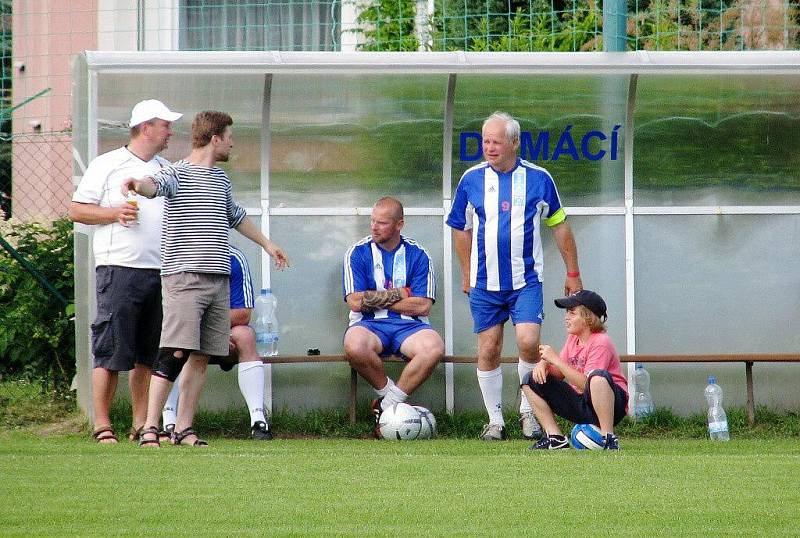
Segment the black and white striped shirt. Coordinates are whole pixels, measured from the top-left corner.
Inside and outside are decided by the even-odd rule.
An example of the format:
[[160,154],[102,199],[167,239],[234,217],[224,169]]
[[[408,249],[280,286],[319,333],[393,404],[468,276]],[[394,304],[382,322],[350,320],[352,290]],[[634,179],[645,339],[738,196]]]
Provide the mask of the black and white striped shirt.
[[231,183],[226,173],[218,167],[209,168],[195,165],[182,160],[164,168],[152,176],[156,186],[156,196],[165,196],[161,243],[162,275],[186,272],[230,274],[229,228],[238,226],[246,216],[246,211],[233,200]]

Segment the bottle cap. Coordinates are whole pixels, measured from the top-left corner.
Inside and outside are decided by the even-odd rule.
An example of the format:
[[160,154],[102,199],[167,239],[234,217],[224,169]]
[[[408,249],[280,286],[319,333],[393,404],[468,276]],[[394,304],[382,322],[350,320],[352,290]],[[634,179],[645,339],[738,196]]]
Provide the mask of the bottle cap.
[[708,384],[716,384],[716,379],[714,375],[708,377]]
[[641,363],[636,363],[635,368],[636,369],[644,369],[644,365]]
[[271,293],[271,288],[262,288],[261,291],[261,295],[265,295],[266,294]]

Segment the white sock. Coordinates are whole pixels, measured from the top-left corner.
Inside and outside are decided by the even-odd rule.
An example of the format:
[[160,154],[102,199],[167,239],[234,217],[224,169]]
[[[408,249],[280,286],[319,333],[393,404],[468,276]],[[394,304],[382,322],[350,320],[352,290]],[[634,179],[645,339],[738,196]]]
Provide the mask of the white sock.
[[174,425],[177,421],[177,411],[179,396],[179,386],[180,374],[173,385],[169,394],[162,412],[162,423],[164,427],[170,424]]
[[238,364],[238,381],[241,393],[245,399],[250,415],[251,425],[258,421],[267,422],[264,412],[264,382],[263,363],[260,361],[251,361]]
[[392,379],[387,377],[387,382],[385,386],[381,389],[377,389],[373,388],[373,389],[379,398],[384,398],[390,390],[395,384]]
[[[533,371],[535,365],[524,361],[520,357],[518,364],[518,372],[520,383],[521,383],[526,374]],[[520,413],[531,412],[532,410],[529,402],[523,393],[521,394],[520,403]]]
[[408,395],[397,386],[394,382],[386,395],[381,402],[381,406],[382,410],[384,410],[395,404],[405,402],[408,397]]
[[477,370],[477,375],[480,388],[483,396],[484,404],[488,413],[490,424],[494,424],[504,426],[505,424],[502,412],[502,369],[499,367],[494,370],[486,371]]

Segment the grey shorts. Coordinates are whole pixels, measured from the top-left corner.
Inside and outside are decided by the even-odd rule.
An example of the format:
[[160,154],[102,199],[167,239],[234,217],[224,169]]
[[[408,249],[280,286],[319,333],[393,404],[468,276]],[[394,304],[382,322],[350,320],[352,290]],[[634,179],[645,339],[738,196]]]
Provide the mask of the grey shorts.
[[164,316],[162,325],[160,347],[165,348],[173,348],[188,349],[209,355],[228,356],[230,331],[229,275],[185,272],[161,277],[162,287]]
[[95,368],[101,367],[113,371],[130,371],[137,362],[151,367],[157,355],[162,320],[161,281],[158,269],[142,269],[117,266],[98,266],[96,270],[96,291],[97,315],[91,327],[92,339],[93,364]]

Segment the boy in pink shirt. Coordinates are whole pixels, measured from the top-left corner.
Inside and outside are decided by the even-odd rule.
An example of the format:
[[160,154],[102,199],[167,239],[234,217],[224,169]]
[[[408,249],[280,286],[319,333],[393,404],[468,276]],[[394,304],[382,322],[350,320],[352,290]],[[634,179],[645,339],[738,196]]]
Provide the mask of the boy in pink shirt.
[[628,398],[626,378],[622,374],[619,358],[614,346],[606,332],[605,321],[607,317],[606,304],[597,293],[587,290],[581,290],[571,295],[554,301],[557,307],[565,309],[565,325],[568,336],[559,356],[550,345],[540,345],[539,350],[541,359],[530,374],[526,375],[522,382],[521,388],[533,408],[537,418],[547,434],[530,448],[535,449],[569,449],[569,444],[556,423],[555,414],[576,423],[598,425],[605,439],[605,448],[611,450],[619,449],[618,439],[612,428],[626,416]]

